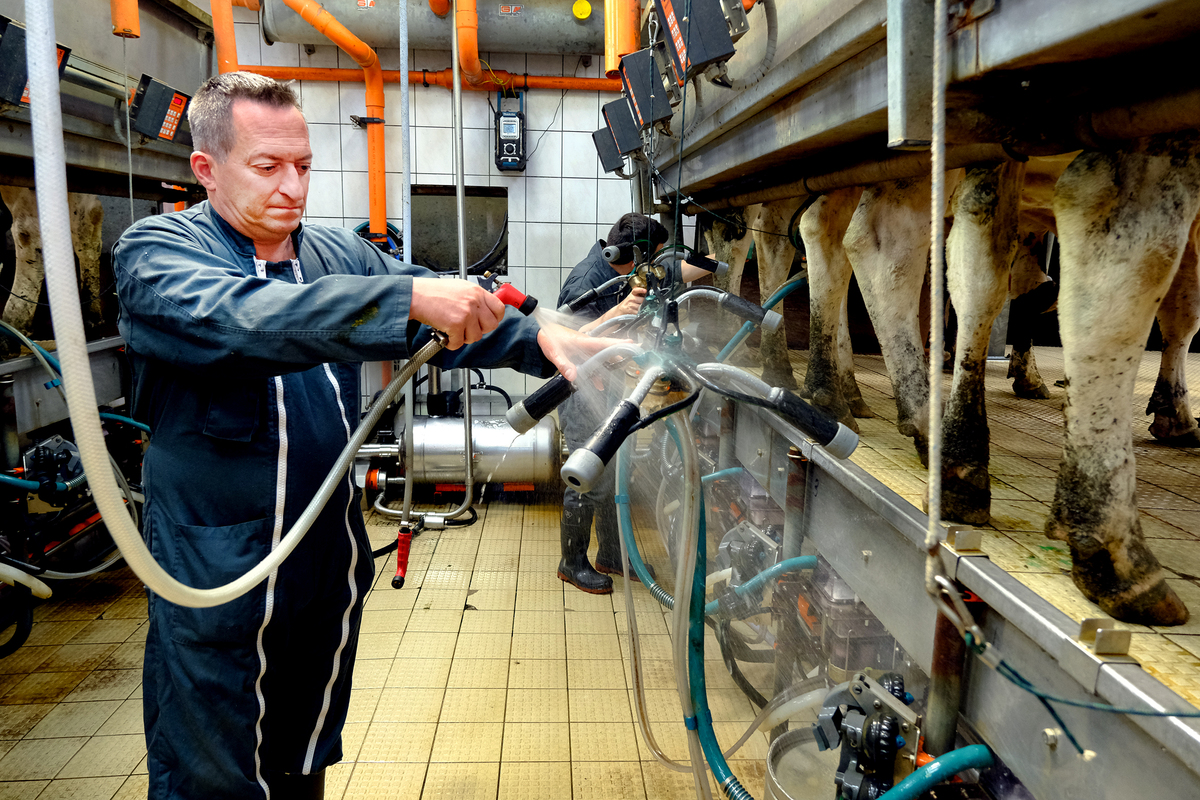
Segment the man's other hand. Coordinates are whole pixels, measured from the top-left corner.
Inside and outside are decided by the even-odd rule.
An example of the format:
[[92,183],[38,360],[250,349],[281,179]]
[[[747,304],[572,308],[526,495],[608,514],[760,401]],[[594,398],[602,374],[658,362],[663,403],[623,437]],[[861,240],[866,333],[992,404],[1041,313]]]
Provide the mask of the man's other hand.
[[616,306],[612,313],[612,317],[626,315],[637,314],[647,294],[647,289],[640,287],[632,289],[629,295]]
[[537,341],[547,359],[551,361],[569,381],[574,381],[577,373],[576,364],[581,363],[597,353],[611,346],[628,342],[631,340],[593,337],[560,325],[545,322],[537,334]]
[[410,305],[410,319],[418,321],[445,333],[450,338],[446,349],[453,350],[478,341],[497,327],[504,316],[505,306],[500,300],[477,284],[460,279],[446,278],[412,278],[412,297]]

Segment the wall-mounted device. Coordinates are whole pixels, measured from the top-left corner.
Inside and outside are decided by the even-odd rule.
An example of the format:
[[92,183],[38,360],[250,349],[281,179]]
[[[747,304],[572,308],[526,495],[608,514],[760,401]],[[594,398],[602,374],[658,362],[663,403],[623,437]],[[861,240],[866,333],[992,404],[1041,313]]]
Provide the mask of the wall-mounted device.
[[603,105],[602,111],[608,128],[612,134],[618,152],[623,156],[640,150],[644,145],[637,125],[634,120],[629,103],[624,97]]
[[191,97],[182,93],[150,76],[143,74],[137,87],[130,105],[130,116],[132,129],[152,139],[161,139],[174,142]]
[[496,141],[495,146],[495,164],[500,171],[524,171],[527,159],[526,150],[526,131],[524,110],[524,95],[520,92],[507,92],[508,96],[519,100],[519,111],[504,110],[503,103],[506,93],[500,90],[497,94],[497,107],[495,114]]
[[606,126],[592,133],[593,142],[602,166],[607,174],[621,169],[624,165],[624,158],[617,149],[616,143],[611,131]]
[[[0,16],[0,102],[12,105],[28,104],[29,100],[25,50],[26,50],[26,31],[20,24],[4,16]],[[61,81],[71,49],[58,44],[57,49],[59,76]]]
[[673,114],[668,95],[656,62],[649,47],[626,55],[620,59],[619,70],[624,92],[629,101],[634,121],[642,131],[649,129],[654,123],[671,118]]
[[695,75],[702,72],[715,83],[728,86],[728,81],[724,76],[724,64],[735,52],[729,28],[720,0],[687,0],[690,4],[688,16],[684,15],[681,0],[654,0],[657,16],[666,41],[675,80],[680,87]]

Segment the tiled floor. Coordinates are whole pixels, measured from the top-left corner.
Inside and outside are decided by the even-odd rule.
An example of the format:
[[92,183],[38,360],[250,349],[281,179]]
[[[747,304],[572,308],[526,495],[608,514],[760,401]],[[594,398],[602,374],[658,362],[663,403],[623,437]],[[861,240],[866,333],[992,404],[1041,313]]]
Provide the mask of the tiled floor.
[[[992,518],[983,547],[992,560],[1075,619],[1108,616],[1078,593],[1070,578],[1070,557],[1065,543],[1045,538],[1044,525],[1054,494],[1057,469],[1062,445],[1062,406],[1066,390],[1053,384],[1063,377],[1062,352],[1057,348],[1035,348],[1038,367],[1053,396],[1048,400],[1034,401],[1015,398],[1006,375],[1007,361],[988,362],[986,399],[991,440]],[[1200,450],[1164,447],[1151,437],[1145,407],[1159,369],[1159,353],[1146,352],[1141,363],[1133,401],[1133,430],[1138,479],[1137,492],[1141,525],[1150,546],[1170,573],[1168,579],[1192,612],[1191,622],[1175,628],[1157,628],[1119,623],[1114,625],[1136,631],[1131,652],[1145,669],[1200,708]],[[881,356],[855,356],[856,372],[863,394],[877,418],[859,420],[863,440],[851,459],[918,508],[924,503],[926,476],[909,438],[900,435],[895,426],[896,411],[891,386]],[[1192,386],[1200,385],[1200,353],[1188,356],[1187,375]],[[806,353],[791,351],[796,374],[802,381],[806,365]]]
[[[367,596],[352,702],[344,737],[345,761],[328,771],[327,798],[480,799],[666,800],[694,796],[689,779],[656,764],[637,730],[629,688],[625,612],[619,577],[614,596],[591,596],[563,586],[557,576],[560,498],[510,502],[479,505],[480,521],[471,527],[423,533],[413,543],[406,588],[393,591],[394,557],[378,559],[376,588]],[[141,584],[125,570],[68,586],[39,608],[30,642],[0,664],[0,799],[104,800],[146,797],[147,784],[140,698],[140,669],[145,637],[146,604]],[[686,745],[669,668],[669,621],[641,586],[635,585],[651,715],[659,744],[673,758],[686,759]],[[717,659],[706,670],[720,741],[735,740],[756,713]],[[766,739],[759,733],[730,763],[753,794],[761,796]],[[391,522],[368,520],[377,548],[395,535]],[[720,659],[710,637],[709,657]]]

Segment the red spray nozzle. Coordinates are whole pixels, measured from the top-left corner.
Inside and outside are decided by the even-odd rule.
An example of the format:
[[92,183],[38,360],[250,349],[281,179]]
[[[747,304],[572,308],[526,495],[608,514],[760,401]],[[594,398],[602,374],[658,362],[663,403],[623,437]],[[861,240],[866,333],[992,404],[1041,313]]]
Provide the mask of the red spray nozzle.
[[528,317],[535,309],[538,301],[534,297],[523,294],[511,284],[506,283],[500,285],[493,294],[506,305],[512,306]]

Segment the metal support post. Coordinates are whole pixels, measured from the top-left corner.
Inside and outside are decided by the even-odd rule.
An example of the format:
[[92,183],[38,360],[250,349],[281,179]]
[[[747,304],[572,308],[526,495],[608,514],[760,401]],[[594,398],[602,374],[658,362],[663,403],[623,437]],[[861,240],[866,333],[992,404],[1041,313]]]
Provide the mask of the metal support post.
[[921,150],[929,148],[932,140],[932,122],[930,114],[932,91],[934,5],[932,0],[887,0],[887,82],[888,148],[904,150]]

